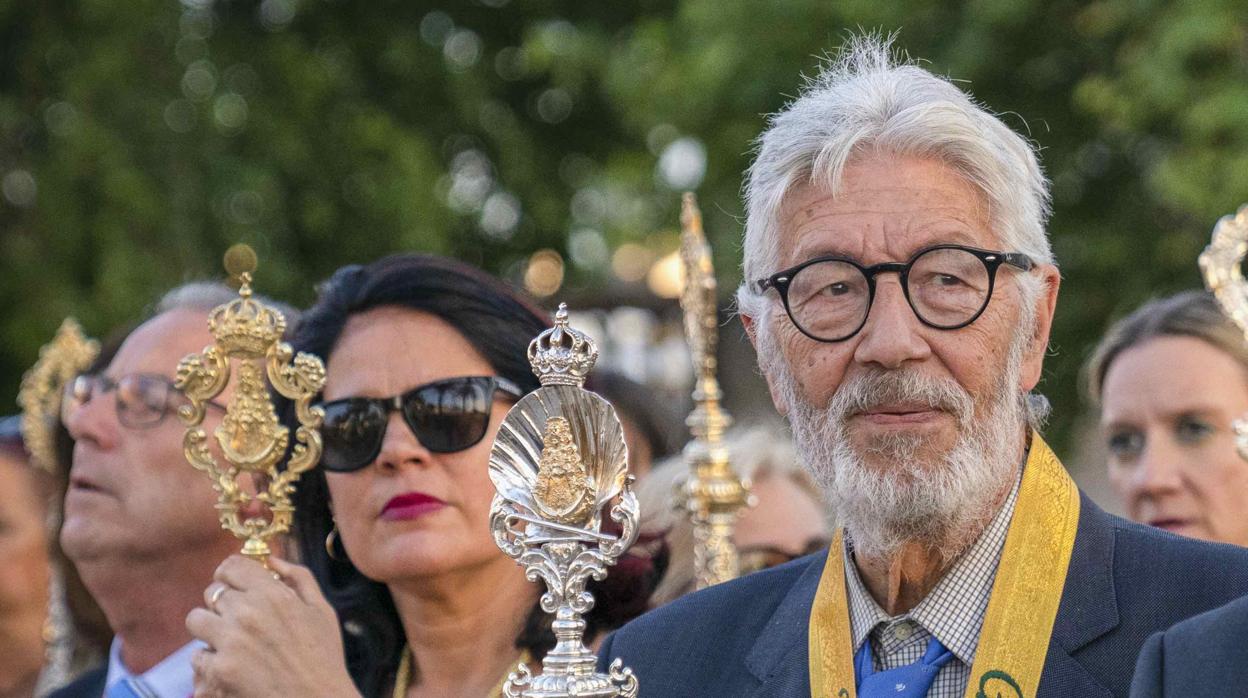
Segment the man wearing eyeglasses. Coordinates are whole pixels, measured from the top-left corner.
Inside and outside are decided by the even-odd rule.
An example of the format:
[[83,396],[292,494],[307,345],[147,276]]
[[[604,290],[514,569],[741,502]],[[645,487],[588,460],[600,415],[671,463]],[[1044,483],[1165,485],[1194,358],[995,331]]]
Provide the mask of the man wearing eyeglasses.
[[[58,698],[188,698],[194,685],[190,660],[197,646],[184,626],[187,613],[202,603],[202,594],[219,562],[238,550],[236,538],[221,529],[215,509],[217,498],[208,478],[190,466],[183,455],[184,426],[175,413],[187,401],[172,385],[178,361],[212,342],[206,319],[210,309],[238,296],[224,285],[200,283],[181,287],[166,294],[151,318],[130,333],[104,371],[73,380],[63,403],[63,419],[75,442],[61,537],[62,546],[107,617],[115,635],[108,664],[53,694]],[[220,421],[223,411],[218,403],[208,411],[204,427],[210,432]]]
[[1248,552],[1175,538],[1110,516],[1081,494],[1038,432],[1047,406],[1030,394],[1040,379],[1060,282],[1044,227],[1049,192],[1031,145],[949,82],[894,58],[888,41],[858,36],[801,96],[769,121],[746,187],[748,213],[740,309],[776,406],[792,426],[799,454],[830,500],[841,527],[829,551],[690,595],[627,626],[603,644],[603,663],[619,657],[637,674],[643,696],[1010,697],[1126,696],[1135,659],[1147,634],[1248,592]]

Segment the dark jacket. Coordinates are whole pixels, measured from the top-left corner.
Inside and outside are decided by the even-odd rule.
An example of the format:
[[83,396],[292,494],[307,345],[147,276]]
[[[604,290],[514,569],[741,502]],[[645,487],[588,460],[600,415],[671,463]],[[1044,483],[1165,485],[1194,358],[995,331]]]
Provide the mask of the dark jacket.
[[1182,622],[1170,629],[1149,638],[1140,657],[1131,691],[1132,698],[1158,698],[1165,696],[1176,698],[1194,698],[1248,695],[1248,598],[1243,598],[1222,607]]
[[46,698],[101,698],[104,692],[107,675],[107,663],[88,671],[69,684],[50,693]]
[[[1186,539],[1110,516],[1083,495],[1076,539],[1036,698],[1127,696],[1137,655],[1149,635],[1248,592],[1248,550]],[[827,551],[785,565],[697,592],[636,619],[605,640],[599,656],[602,668],[618,656],[637,674],[642,697],[654,698],[755,696],[759,698],[810,698],[808,670],[808,617]]]

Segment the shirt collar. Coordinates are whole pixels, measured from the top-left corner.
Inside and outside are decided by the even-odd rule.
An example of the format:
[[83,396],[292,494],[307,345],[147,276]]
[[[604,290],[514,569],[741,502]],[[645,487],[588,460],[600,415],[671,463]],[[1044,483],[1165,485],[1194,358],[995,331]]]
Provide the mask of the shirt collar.
[[[138,676],[146,686],[159,698],[187,698],[193,694],[194,686],[194,677],[191,659],[195,651],[206,646],[201,641],[193,640],[175,651],[149,670]],[[108,669],[105,684],[106,690],[122,680],[136,677],[125,665],[120,656],[121,640],[115,637],[110,647]]]
[[855,653],[877,626],[909,617],[933,635],[963,663],[972,665],[1012,515],[1016,504],[1021,478],[1021,470],[1005,502],[975,543],[960,557],[926,597],[908,613],[891,618],[868,592],[852,559],[851,542],[846,535],[842,554],[845,561],[847,589],[852,641]]

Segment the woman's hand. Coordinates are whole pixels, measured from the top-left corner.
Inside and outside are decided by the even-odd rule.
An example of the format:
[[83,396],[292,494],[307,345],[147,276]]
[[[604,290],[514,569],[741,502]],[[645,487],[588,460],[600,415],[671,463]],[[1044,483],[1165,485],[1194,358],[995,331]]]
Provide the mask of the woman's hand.
[[205,607],[192,610],[185,621],[189,632],[209,646],[197,652],[192,661],[195,677],[195,694],[198,698],[292,696],[335,698],[359,696],[346,669],[339,624],[334,610],[320,592],[313,575],[304,567],[270,557],[271,572],[253,560],[235,554],[223,562],[214,573],[214,582],[204,591]]

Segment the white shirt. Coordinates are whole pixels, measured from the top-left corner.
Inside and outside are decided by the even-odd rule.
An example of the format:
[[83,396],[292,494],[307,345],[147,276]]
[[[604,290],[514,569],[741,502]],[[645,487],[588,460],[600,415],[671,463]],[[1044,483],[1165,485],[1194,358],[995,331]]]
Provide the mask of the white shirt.
[[[194,676],[191,659],[196,650],[206,646],[201,641],[194,640],[175,651],[149,670],[138,676],[145,686],[153,692],[155,698],[189,698],[193,693]],[[117,683],[136,676],[124,665],[120,655],[121,641],[115,637],[110,648],[108,668],[105,686],[105,693]]]

